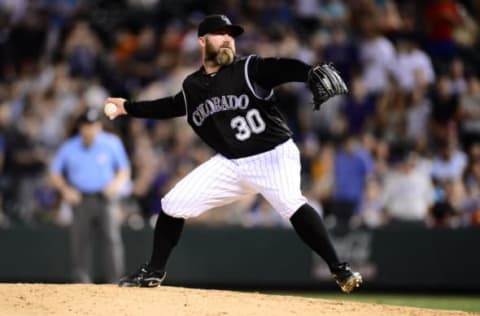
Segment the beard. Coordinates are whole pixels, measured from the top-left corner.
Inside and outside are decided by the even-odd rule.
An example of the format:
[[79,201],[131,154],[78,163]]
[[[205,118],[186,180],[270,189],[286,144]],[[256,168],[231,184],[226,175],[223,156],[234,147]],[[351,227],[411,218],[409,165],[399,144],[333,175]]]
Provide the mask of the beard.
[[217,64],[222,65],[228,65],[232,63],[233,63],[235,54],[234,55],[234,51],[230,48],[223,47],[221,48],[220,48],[216,56],[216,60]]
[[207,38],[206,45],[206,60],[215,62],[217,64],[222,66],[224,65],[228,65],[232,63],[233,63],[235,55],[235,50],[233,47],[227,46],[223,46],[217,49],[210,43]]

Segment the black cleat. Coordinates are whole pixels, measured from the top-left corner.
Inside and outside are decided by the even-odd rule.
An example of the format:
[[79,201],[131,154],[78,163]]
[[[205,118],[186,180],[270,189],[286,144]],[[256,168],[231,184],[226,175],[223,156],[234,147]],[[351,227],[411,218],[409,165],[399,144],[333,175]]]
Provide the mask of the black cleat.
[[350,293],[354,288],[359,287],[362,282],[362,276],[357,272],[353,272],[347,263],[341,263],[332,269],[332,272],[334,279],[344,293]]
[[121,287],[157,287],[161,285],[166,276],[166,272],[154,270],[147,265],[149,264],[143,264],[134,274],[121,278],[118,285]]

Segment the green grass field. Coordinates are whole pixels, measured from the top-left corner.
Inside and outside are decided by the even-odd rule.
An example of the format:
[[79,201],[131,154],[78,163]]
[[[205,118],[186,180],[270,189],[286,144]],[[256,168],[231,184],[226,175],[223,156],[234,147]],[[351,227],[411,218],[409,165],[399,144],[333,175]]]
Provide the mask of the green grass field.
[[457,310],[471,312],[480,312],[480,295],[440,295],[416,294],[394,294],[374,293],[362,294],[341,294],[310,292],[271,292],[268,294],[285,295],[289,295],[332,300],[339,300],[372,303],[392,305],[416,307],[423,308],[449,310]]

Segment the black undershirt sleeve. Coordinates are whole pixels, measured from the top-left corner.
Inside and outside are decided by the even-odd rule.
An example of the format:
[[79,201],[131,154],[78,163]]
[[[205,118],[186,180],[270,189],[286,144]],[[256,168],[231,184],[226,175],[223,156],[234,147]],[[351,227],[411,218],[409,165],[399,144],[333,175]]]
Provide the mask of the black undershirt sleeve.
[[287,58],[275,58],[271,57],[267,58],[263,58],[256,56],[251,59],[248,70],[250,79],[264,89],[269,90],[281,84],[289,82],[307,82],[308,72],[311,66],[299,60]]
[[144,118],[165,119],[182,116],[186,115],[186,107],[182,91],[173,96],[158,99],[149,101],[127,101],[124,106],[128,114],[134,117],[140,118]]

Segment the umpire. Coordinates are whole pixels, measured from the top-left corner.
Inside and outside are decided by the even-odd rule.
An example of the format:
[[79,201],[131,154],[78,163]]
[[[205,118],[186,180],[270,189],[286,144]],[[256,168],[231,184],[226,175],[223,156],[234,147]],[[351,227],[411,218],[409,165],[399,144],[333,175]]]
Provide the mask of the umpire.
[[81,115],[78,121],[79,133],[66,141],[55,155],[50,168],[50,179],[53,185],[61,194],[64,200],[72,206],[73,212],[73,222],[71,228],[71,250],[73,269],[73,281],[79,283],[92,283],[92,246],[98,244],[102,255],[105,280],[110,283],[115,283],[124,271],[124,253],[120,230],[118,198],[130,176],[129,162],[125,150],[121,141],[117,136],[103,131],[98,110],[90,109]]

